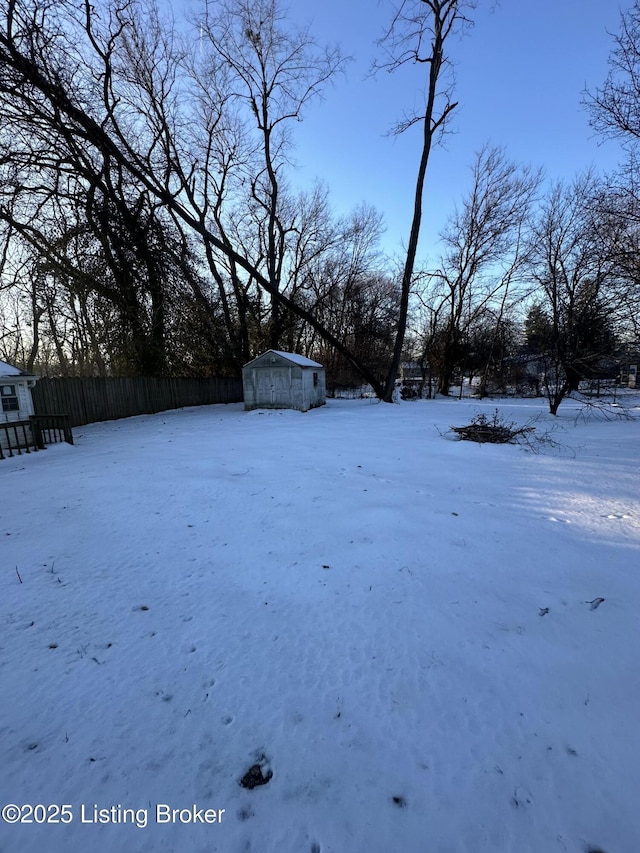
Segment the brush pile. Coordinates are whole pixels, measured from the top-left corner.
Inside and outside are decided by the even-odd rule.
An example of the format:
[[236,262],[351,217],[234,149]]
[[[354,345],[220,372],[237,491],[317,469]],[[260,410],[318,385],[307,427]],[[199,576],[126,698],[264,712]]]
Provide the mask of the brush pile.
[[513,423],[506,423],[496,410],[491,420],[484,414],[477,415],[469,425],[458,427],[451,427],[451,430],[457,434],[461,440],[473,441],[479,443],[513,443],[535,431],[535,427],[529,425],[520,427]]

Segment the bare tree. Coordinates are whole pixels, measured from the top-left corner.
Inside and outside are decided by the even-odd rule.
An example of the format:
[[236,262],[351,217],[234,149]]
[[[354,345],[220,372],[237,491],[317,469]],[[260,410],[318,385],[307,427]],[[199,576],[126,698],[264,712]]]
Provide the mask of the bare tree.
[[530,274],[538,286],[536,301],[528,317],[527,338],[544,362],[544,382],[551,414],[556,414],[560,405],[567,395],[578,390],[580,381],[591,375],[603,358],[612,355],[615,345],[611,319],[616,312],[619,295],[615,286],[616,269],[607,245],[601,241],[600,211],[597,205],[601,187],[599,181],[591,171],[579,176],[571,185],[559,183],[552,188],[543,203],[534,223],[530,259]]
[[638,166],[636,152],[631,151],[624,165],[615,173],[609,176],[596,201],[599,212],[599,231],[603,250],[607,253],[615,270],[615,278],[611,285],[618,293],[617,311],[614,320],[618,335],[631,343],[640,339],[640,170]]
[[590,109],[592,125],[596,131],[608,137],[613,137],[632,144],[640,141],[640,3],[636,0],[632,8],[621,14],[619,33],[614,36],[614,46],[609,58],[609,71],[603,86],[592,93],[585,93],[585,103]]
[[[326,222],[330,232],[315,243],[319,251],[314,252],[304,247],[308,262],[297,266],[301,271],[298,281],[298,297],[329,330],[364,359],[381,384],[385,376],[392,348],[393,329],[398,302],[397,281],[382,272],[386,262],[379,250],[379,239],[382,232],[382,217],[373,207],[363,204],[341,220]],[[336,385],[350,386],[362,384],[362,380],[347,360],[315,335],[306,335],[305,349],[324,362]]]
[[[228,72],[231,102],[237,102],[254,121],[259,141],[256,146],[254,170],[248,177],[251,201],[257,209],[257,221],[261,229],[259,244],[261,259],[255,266],[263,269],[273,291],[281,291],[286,277],[287,249],[290,236],[298,230],[283,173],[291,155],[290,123],[301,119],[304,109],[315,98],[320,97],[325,86],[345,64],[338,49],[321,49],[307,30],[295,32],[288,26],[275,0],[227,0],[218,6],[214,18],[205,17],[202,23],[213,57],[213,69],[217,75],[221,66]],[[283,330],[280,305],[277,296],[272,294],[270,345],[279,349]]]
[[525,227],[540,184],[540,173],[518,166],[507,158],[503,149],[484,146],[477,155],[472,170],[473,178],[471,190],[449,221],[441,236],[446,251],[439,269],[430,275],[445,294],[444,326],[439,363],[438,393],[448,395],[454,370],[463,366],[467,333],[478,317],[486,317],[487,309],[493,309],[496,317],[496,342],[500,324],[514,285],[523,271],[526,254]]
[[[69,277],[76,292],[81,279],[84,293],[89,282],[87,259],[97,252],[105,263],[91,286],[118,309],[125,368],[152,375],[166,372],[165,334],[166,224],[159,215],[157,200],[105,152],[96,151],[57,111],[56,106],[37,95],[37,86],[22,75],[17,55],[8,50],[4,56],[1,91],[5,124],[2,142],[4,171],[0,215],[12,223],[13,228],[39,250],[51,276],[55,267]],[[6,32],[18,40],[28,61],[38,64],[39,79],[78,93],[81,104],[88,109],[95,107],[99,93],[95,75],[88,75],[80,43],[81,22],[70,15],[68,4],[60,3],[60,19],[53,19],[48,29],[43,23],[54,10],[46,5],[33,7],[31,16],[29,4],[8,3]],[[133,99],[130,85],[122,87],[117,101],[128,121],[133,121]],[[103,93],[112,92],[114,78],[123,61],[118,59],[110,79],[105,76]],[[96,31],[90,28],[85,33],[91,44],[97,44]],[[132,53],[127,40],[123,37],[122,56]],[[84,251],[79,253],[79,234],[85,237]],[[107,43],[103,55],[111,55],[113,42]],[[77,314],[86,327],[88,315]]]
[[631,8],[621,13],[619,32],[612,37],[614,42],[609,59],[609,71],[602,87],[585,93],[584,102],[590,111],[592,127],[602,136],[619,140],[626,150],[626,158],[617,172],[608,178],[608,185],[601,194],[598,203],[600,210],[608,214],[607,236],[609,253],[616,266],[619,278],[620,304],[624,313],[621,323],[636,340],[640,330],[638,307],[640,303],[640,3],[636,0]]
[[[227,263],[241,271],[247,286],[257,286],[311,328],[350,363],[381,397],[383,386],[368,365],[302,305],[296,303],[265,270],[262,257],[246,253],[242,244],[232,243],[213,217],[206,217],[193,201],[200,174],[198,156],[185,142],[185,128],[192,116],[184,113],[177,69],[179,52],[168,51],[166,38],[153,29],[151,38],[145,38],[145,21],[153,20],[153,1],[145,7],[133,0],[117,3],[77,3],[65,0],[42,6],[35,0],[7,0],[0,21],[0,100],[4,115],[10,115],[16,138],[37,140],[42,158],[30,156],[20,164],[35,179],[42,172],[58,191],[69,178],[86,184],[111,204],[113,188],[118,190],[116,210],[127,213],[117,205],[145,199],[145,210],[162,211],[164,219],[171,217]],[[277,205],[273,208],[273,187],[266,162],[261,190],[256,182],[254,195],[266,197],[275,214],[266,232],[266,248],[278,243],[281,233]],[[258,119],[272,141],[274,129],[258,112]]]
[[470,24],[468,13],[476,6],[473,2],[461,0],[402,0],[395,12],[390,27],[380,43],[387,56],[378,66],[393,71],[407,64],[427,65],[428,75],[423,109],[419,113],[407,115],[395,128],[395,133],[401,133],[418,124],[422,130],[422,146],[415,187],[412,219],[401,284],[400,302],[394,350],[384,389],[384,400],[391,402],[402,357],[411,290],[414,283],[414,269],[421,227],[425,178],[433,141],[445,130],[448,117],[458,104],[451,99],[451,86],[442,80],[448,64],[445,47],[452,34]]

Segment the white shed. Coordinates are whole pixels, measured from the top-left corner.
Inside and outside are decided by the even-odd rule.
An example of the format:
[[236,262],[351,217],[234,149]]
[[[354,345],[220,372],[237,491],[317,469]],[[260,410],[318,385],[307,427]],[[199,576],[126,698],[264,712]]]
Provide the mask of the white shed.
[[295,409],[303,412],[326,403],[326,389],[325,370],[322,365],[301,355],[274,350],[268,350],[245,365],[243,371],[244,404],[246,410],[262,408],[284,408]]
[[27,420],[34,412],[31,390],[35,385],[38,377],[0,360],[0,397],[1,401],[0,420],[6,422],[22,420]]

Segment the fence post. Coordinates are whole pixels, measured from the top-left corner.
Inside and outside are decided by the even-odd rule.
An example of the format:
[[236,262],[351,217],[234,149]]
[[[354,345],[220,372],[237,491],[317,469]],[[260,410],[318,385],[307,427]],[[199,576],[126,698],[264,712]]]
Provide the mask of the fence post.
[[67,444],[74,445],[72,430],[70,425],[70,421],[69,416],[65,415],[62,419],[62,427],[64,434],[64,439]]
[[39,420],[37,416],[30,416],[29,420],[31,425],[32,437],[35,445],[40,449],[45,449],[45,445],[42,431]]

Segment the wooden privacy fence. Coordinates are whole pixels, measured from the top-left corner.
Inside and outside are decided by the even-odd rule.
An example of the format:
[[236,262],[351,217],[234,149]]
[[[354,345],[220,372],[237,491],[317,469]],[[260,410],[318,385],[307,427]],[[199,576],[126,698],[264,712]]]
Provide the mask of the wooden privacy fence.
[[32,394],[36,415],[45,415],[63,412],[68,415],[71,427],[99,421],[123,418],[189,406],[241,402],[243,398],[242,380],[237,378],[184,378],[67,377],[63,378],[42,378],[37,382]]

